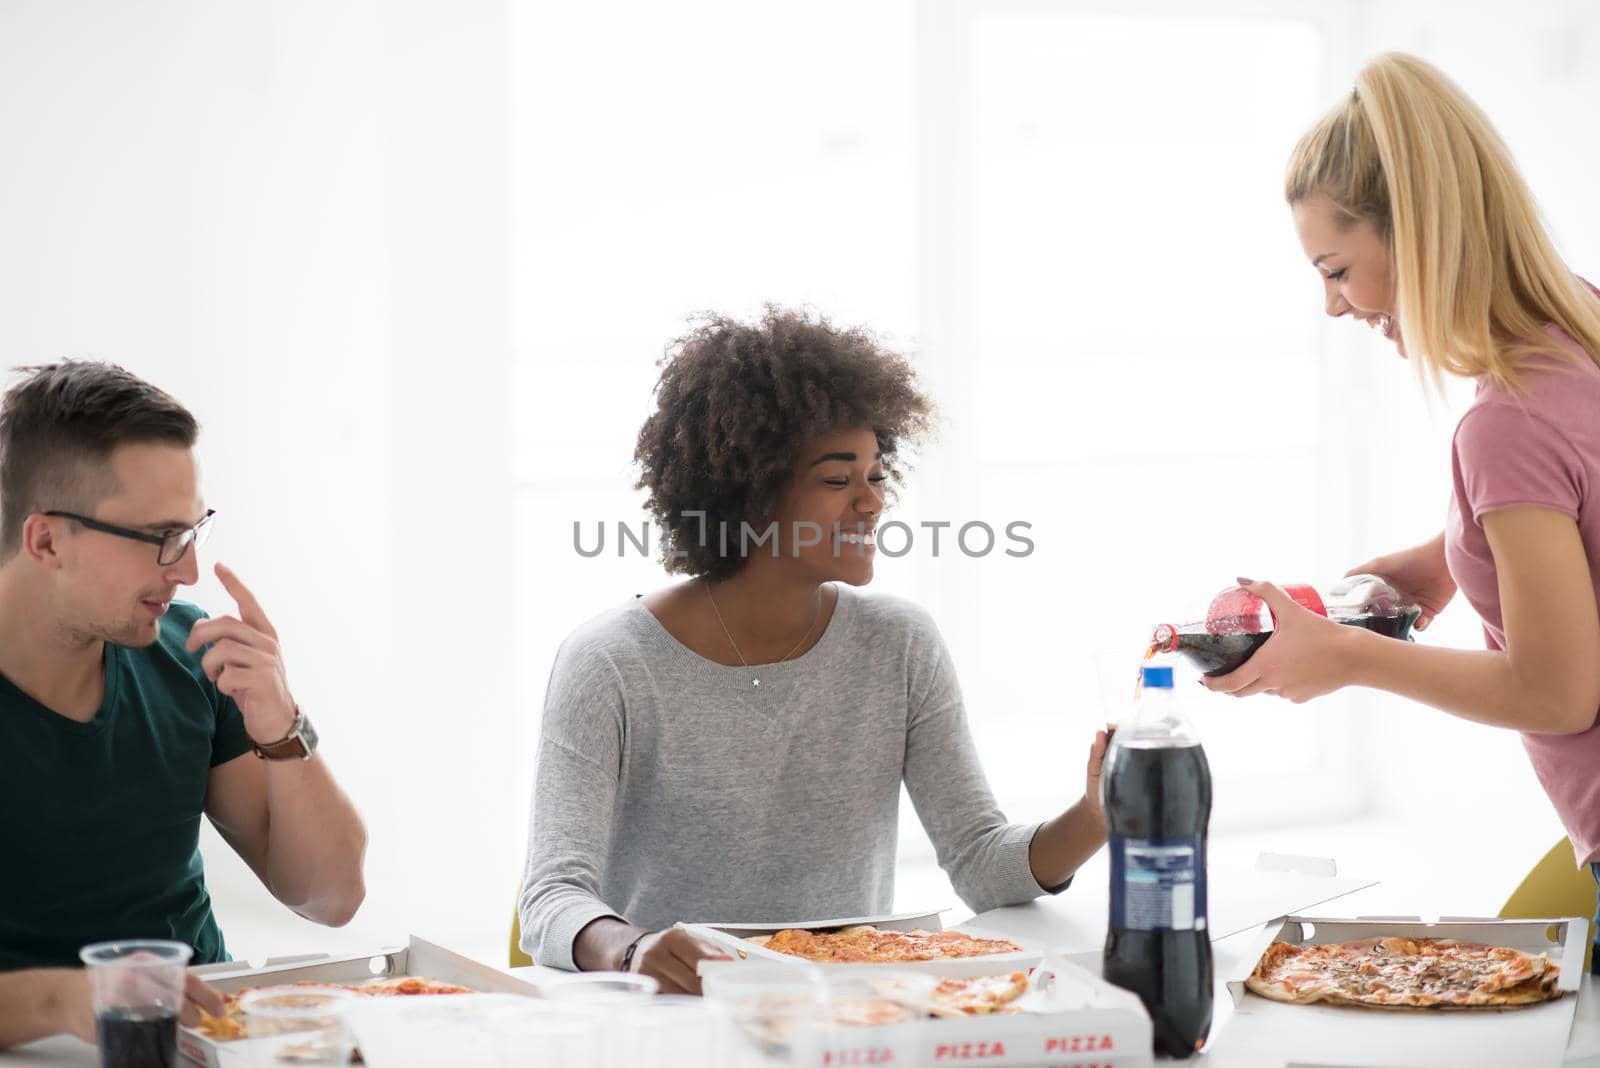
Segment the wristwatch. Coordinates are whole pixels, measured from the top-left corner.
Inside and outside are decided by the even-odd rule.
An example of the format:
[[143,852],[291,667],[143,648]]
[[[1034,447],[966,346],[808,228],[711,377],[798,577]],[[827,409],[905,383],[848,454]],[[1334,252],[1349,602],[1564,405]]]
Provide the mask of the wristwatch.
[[310,721],[297,706],[294,719],[287,735],[281,740],[266,744],[259,744],[252,741],[252,747],[257,757],[270,760],[307,759],[316,751],[318,737]]

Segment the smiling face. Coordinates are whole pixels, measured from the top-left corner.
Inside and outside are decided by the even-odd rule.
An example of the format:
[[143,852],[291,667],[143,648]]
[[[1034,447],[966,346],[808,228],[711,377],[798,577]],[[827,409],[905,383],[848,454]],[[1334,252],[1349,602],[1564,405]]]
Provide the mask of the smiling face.
[[884,505],[887,476],[876,435],[870,427],[837,431],[811,440],[801,448],[791,484],[781,497],[773,517],[778,526],[783,564],[801,569],[816,582],[838,581],[859,587],[872,580],[875,554],[875,530]]
[[1393,257],[1388,243],[1369,221],[1352,223],[1340,215],[1326,196],[1314,195],[1293,203],[1292,211],[1297,233],[1308,259],[1323,279],[1326,313],[1335,318],[1348,316],[1370,325],[1395,344],[1401,356],[1407,355],[1399,327]]
[[[32,516],[28,522],[48,524],[49,553],[62,629],[79,639],[96,639],[128,647],[148,646],[159,635],[159,621],[180,585],[193,585],[198,579],[197,549],[192,544],[175,564],[159,565],[157,545],[87,528],[67,518]],[[205,513],[198,486],[198,468],[191,449],[163,444],[130,444],[117,447],[109,460],[117,488],[85,514],[98,521],[155,535],[191,528]]]

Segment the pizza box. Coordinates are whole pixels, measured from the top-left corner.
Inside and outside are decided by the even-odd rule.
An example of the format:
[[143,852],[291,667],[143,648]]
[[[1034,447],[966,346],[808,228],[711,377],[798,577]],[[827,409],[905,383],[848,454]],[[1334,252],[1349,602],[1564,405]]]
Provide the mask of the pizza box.
[[[1587,919],[1511,920],[1445,917],[1431,922],[1415,917],[1326,918],[1291,916],[1268,922],[1258,933],[1225,984],[1234,1009],[1209,1046],[1220,1057],[1270,1056],[1275,1062],[1333,1064],[1346,1068],[1390,1068],[1394,1066],[1452,1068],[1470,1064],[1560,1064],[1571,1031],[1588,935]],[[1447,938],[1505,946],[1532,953],[1544,953],[1561,968],[1560,999],[1497,1011],[1402,1011],[1316,1004],[1292,1006],[1250,993],[1243,983],[1274,939],[1305,946],[1389,936]]]
[[[682,923],[677,925],[704,941],[730,952],[732,962],[700,961],[700,974],[746,962],[797,964],[811,963],[747,941],[749,937],[793,928],[821,932],[865,924],[888,930],[943,930],[938,911],[849,918],[756,924],[704,924]],[[876,970],[912,971],[961,978],[1030,970],[1041,961],[1042,952],[1019,941],[1023,951],[949,960],[882,964],[856,963],[818,965],[827,969],[860,972]],[[973,931],[974,937],[1001,937]],[[961,924],[953,930],[965,930]]]
[[[470,987],[480,992],[538,996],[538,990],[531,983],[412,935],[407,945],[380,949],[370,953],[336,957],[325,955],[304,955],[270,959],[258,967],[245,962],[227,962],[190,969],[223,993],[235,993],[246,988],[306,982],[358,983],[374,979],[419,976]],[[229,1068],[248,1063],[249,1038],[221,1043],[188,1028],[179,1028],[179,1048],[186,1058],[207,1068]]]
[[775,933],[783,929],[834,930],[852,926],[870,925],[886,930],[908,931],[917,929],[933,931],[943,930],[942,918],[945,908],[933,911],[907,912],[870,916],[784,922],[750,923],[705,923],[697,925],[741,936]]
[[[1049,1064],[1056,1068],[1144,1068],[1152,1063],[1151,1021],[1138,998],[1062,958],[1047,956],[1034,971],[1028,992],[1017,1002],[1026,1012],[954,1018],[927,1018],[887,1025],[797,1029],[780,1040],[755,1034],[744,1041],[764,1054],[779,1054],[783,1063],[800,1068],[846,1068],[850,1066],[897,1064],[932,1065],[971,1063],[1000,1066]],[[870,997],[873,977],[881,973],[799,963],[824,973],[824,985],[837,998]],[[718,985],[717,975],[732,974],[725,970],[707,977],[706,997],[738,1020],[739,1008]]]

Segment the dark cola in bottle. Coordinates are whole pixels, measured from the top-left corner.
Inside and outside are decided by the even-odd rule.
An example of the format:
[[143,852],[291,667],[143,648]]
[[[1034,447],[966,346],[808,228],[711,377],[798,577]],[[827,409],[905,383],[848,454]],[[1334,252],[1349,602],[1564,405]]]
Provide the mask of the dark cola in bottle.
[[1209,768],[1197,735],[1176,704],[1171,666],[1147,666],[1142,669],[1142,692],[1131,723],[1120,725],[1113,737],[1102,778],[1102,800],[1107,822],[1110,863],[1110,917],[1103,962],[1103,978],[1138,995],[1152,1018],[1155,1053],[1182,1058],[1197,1052],[1206,1039],[1212,1019],[1213,967],[1207,920],[1206,840],[1212,796]]
[[[1201,620],[1184,624],[1163,624],[1155,628],[1147,656],[1169,651],[1185,658],[1206,676],[1229,674],[1243,664],[1270,638],[1277,620],[1261,597],[1236,585],[1214,596]],[[1420,607],[1405,603],[1400,594],[1380,576],[1356,574],[1323,591],[1304,585],[1283,586],[1285,593],[1304,608],[1342,624],[1359,627],[1393,638],[1410,641],[1412,628],[1420,614]]]

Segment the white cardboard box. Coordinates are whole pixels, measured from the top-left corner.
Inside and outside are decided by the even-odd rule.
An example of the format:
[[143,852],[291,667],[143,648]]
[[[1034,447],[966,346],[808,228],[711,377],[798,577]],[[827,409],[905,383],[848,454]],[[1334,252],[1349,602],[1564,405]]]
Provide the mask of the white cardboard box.
[[816,964],[745,941],[746,937],[792,928],[823,931],[867,923],[885,930],[942,930],[937,911],[767,924],[679,924],[699,938],[730,951],[732,962],[702,961],[698,969],[703,976],[754,962],[817,969],[854,976],[911,971],[959,979],[1021,971],[1048,977],[1054,987],[1051,1010],[955,1019],[928,1019],[882,1027],[850,1027],[796,1035],[789,1044],[788,1063],[806,1068],[853,1068],[857,1066],[895,1064],[932,1065],[972,1063],[1000,1066],[1049,1064],[1056,1068],[1143,1068],[1152,1062],[1152,1032],[1149,1017],[1137,996],[1113,986],[1075,965],[1056,957],[1041,969],[1045,951],[1016,938],[1022,952],[902,964]]
[[[1226,986],[1235,1008],[1212,1046],[1220,1056],[1253,1062],[1333,1064],[1344,1068],[1460,1068],[1467,1065],[1508,1065],[1531,1068],[1561,1063],[1573,1020],[1587,938],[1586,919],[1521,920],[1450,918],[1428,923],[1412,917],[1369,917],[1342,919],[1290,916],[1266,923]],[[1399,1012],[1339,1006],[1284,1004],[1249,993],[1243,982],[1272,941],[1281,939],[1302,946],[1386,936],[1453,938],[1548,954],[1562,968],[1559,999],[1503,1011]]]
[[[321,982],[339,984],[359,983],[378,978],[419,976],[470,987],[476,991],[537,996],[538,988],[501,970],[466,957],[412,935],[406,947],[388,947],[371,953],[337,957],[315,955],[270,959],[262,967],[252,967],[246,962],[228,962],[192,969],[224,994],[248,988],[305,982]],[[219,1043],[188,1028],[179,1028],[179,1050],[187,1059],[210,1068],[228,1068],[248,1062],[248,1039]]]
[[[1034,988],[1018,1002],[1029,1011],[957,1018],[928,1018],[885,1026],[845,1026],[796,1030],[783,1040],[782,1062],[798,1068],[852,1068],[869,1065],[1049,1065],[1053,1068],[1147,1068],[1152,1062],[1152,1030],[1150,1020],[1137,996],[1114,986],[1061,958],[1047,958],[1034,972]],[[826,968],[829,975],[844,974],[844,968]],[[851,968],[847,974],[856,978],[863,973]],[[798,968],[820,967],[798,961]]]

